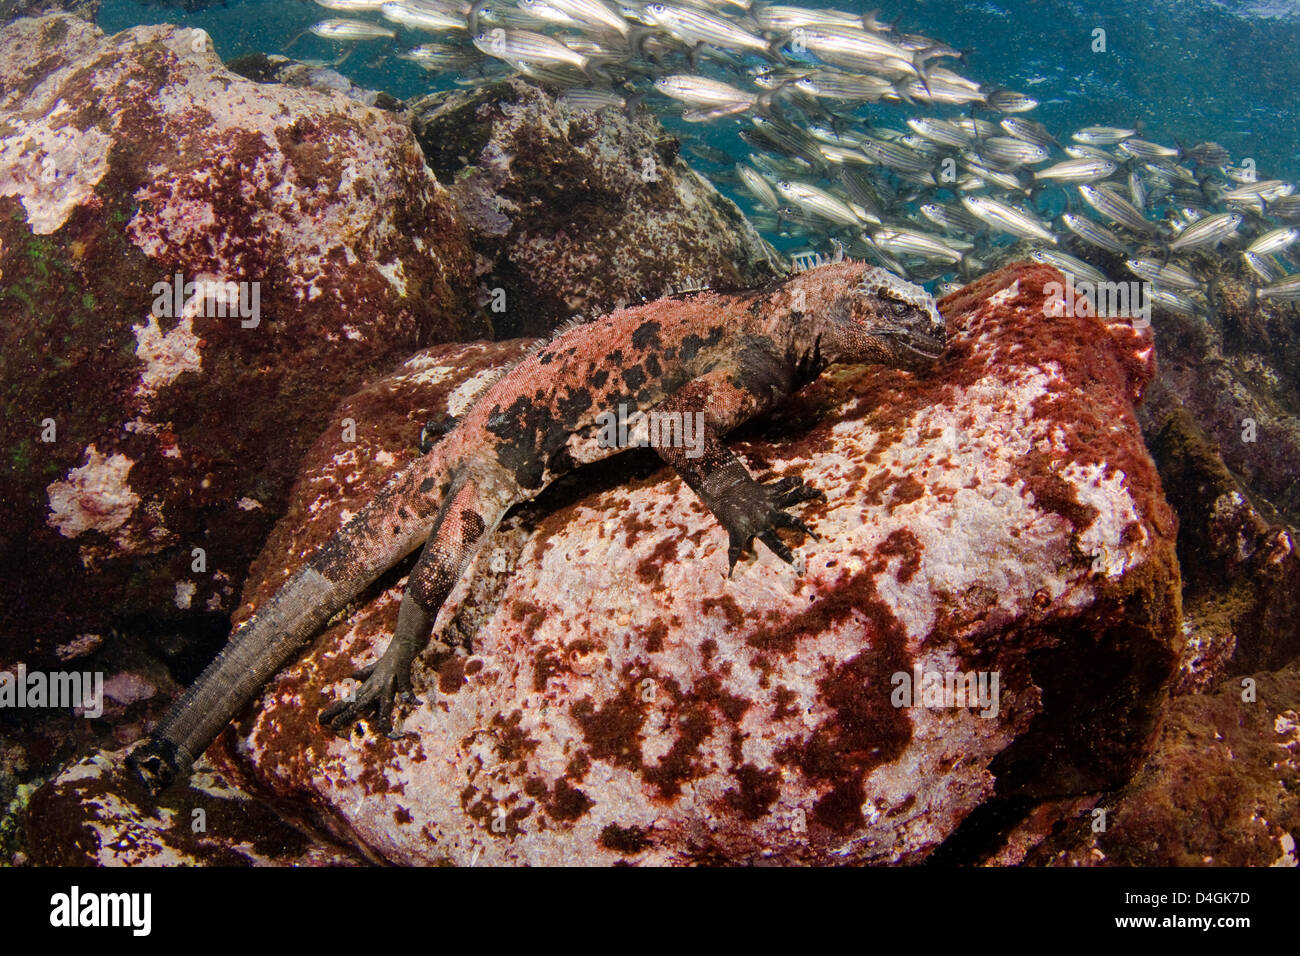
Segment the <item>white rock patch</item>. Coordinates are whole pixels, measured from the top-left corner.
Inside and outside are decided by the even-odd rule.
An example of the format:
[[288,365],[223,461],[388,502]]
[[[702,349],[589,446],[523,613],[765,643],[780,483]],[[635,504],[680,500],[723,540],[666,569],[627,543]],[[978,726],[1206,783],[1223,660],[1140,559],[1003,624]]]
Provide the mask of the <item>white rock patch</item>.
[[67,538],[74,538],[90,530],[110,533],[123,527],[141,501],[125,480],[135,462],[121,453],[106,457],[92,444],[86,450],[87,463],[70,471],[65,480],[51,483],[47,488],[51,514],[46,522]]
[[201,359],[198,351],[199,341],[193,330],[191,316],[184,317],[170,332],[162,333],[156,317],[149,315],[145,323],[131,328],[137,340],[136,357],[146,364],[137,393],[143,396],[155,395],[158,389],[169,384],[185,371],[200,371]]

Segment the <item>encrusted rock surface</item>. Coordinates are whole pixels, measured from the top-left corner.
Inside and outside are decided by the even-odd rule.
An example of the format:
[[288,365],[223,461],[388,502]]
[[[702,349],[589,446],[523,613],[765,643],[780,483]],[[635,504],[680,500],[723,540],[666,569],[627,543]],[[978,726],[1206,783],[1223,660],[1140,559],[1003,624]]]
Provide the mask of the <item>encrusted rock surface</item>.
[[629,117],[618,110],[576,111],[536,85],[513,78],[468,91],[435,94],[411,104],[412,123],[430,165],[452,193],[474,241],[481,294],[498,338],[543,334],[576,314],[590,318],[620,305],[654,298],[693,283],[725,291],[756,285],[784,271],[784,264],[733,204],[678,157],[678,144],[648,112]]
[[[829,496],[805,512],[821,537],[802,546],[803,576],[764,551],[727,580],[725,534],[678,478],[634,451],[565,481],[509,520],[444,608],[437,645],[415,667],[419,704],[404,712],[405,739],[328,736],[315,722],[321,708],[347,691],[349,674],[381,653],[395,621],[404,567],[389,575],[280,676],[210,754],[246,785],[315,811],[322,825],[391,861],[467,863],[918,862],[949,837],[971,812],[993,797],[1036,800],[1085,796],[1122,784],[1142,761],[1181,649],[1174,524],[1131,408],[1150,374],[1151,341],[1122,323],[1043,315],[1042,287],[1056,272],[1023,264],[985,278],[944,303],[952,344],[937,368],[921,376],[864,367],[828,372],[774,419],[750,425],[732,440],[760,477],[799,473]],[[255,604],[408,457],[415,422],[393,415],[386,451],[365,459],[327,433],[296,486],[294,508],[245,591]],[[999,706],[986,718],[973,707],[894,707],[895,673],[996,672]],[[409,364],[399,378],[353,408],[403,407],[421,377]],[[437,372],[441,395],[461,394],[476,365],[465,373]],[[416,391],[409,404],[432,409],[448,399]],[[442,353],[415,362],[454,366]]]
[[[1289,359],[1300,345],[1300,310],[1293,304],[1251,300],[1245,285],[1227,273],[1215,277],[1215,313],[1210,321],[1155,312],[1154,320],[1160,372],[1139,417],[1171,502],[1180,517],[1179,556],[1184,575],[1184,604],[1196,645],[1184,668],[1181,688],[1209,687],[1222,676],[1280,667],[1300,653],[1300,556],[1296,552],[1296,525],[1300,518],[1300,374]],[[1201,264],[1209,272],[1219,264],[1208,260]]]
[[[143,621],[166,636],[225,629],[247,566],[280,513],[301,453],[327,424],[332,407],[365,380],[432,342],[483,335],[473,302],[472,254],[448,196],[427,169],[410,130],[391,114],[359,105],[339,94],[250,82],[224,69],[203,30],[144,25],[107,37],[86,21],[60,15],[18,21],[0,30],[0,376],[5,388],[6,459],[0,477],[0,663],[52,661],[63,643],[108,638],[111,625]],[[217,299],[193,295],[179,312],[158,306],[155,285],[176,276],[244,283],[246,307],[258,282],[257,321],[217,309]]]
[[1029,865],[1190,866],[1297,866],[1300,832],[1300,668],[1293,666],[1224,681],[1215,692],[1180,696],[1169,702],[1151,757],[1127,787],[1098,806],[1106,811],[1104,828],[1094,826],[1093,807],[1078,807],[1065,816],[1069,824],[1045,827],[1038,837],[1043,841],[1023,858]]
[[18,19],[62,12],[73,14],[91,23],[95,22],[99,12],[100,0],[0,0],[0,26]]
[[310,866],[355,865],[367,861],[361,855],[288,825],[269,808],[235,789],[209,767],[200,765],[188,785],[172,790],[159,801],[153,801],[121,770],[125,751],[97,753],[73,763],[33,794],[26,807],[29,860],[43,866]]

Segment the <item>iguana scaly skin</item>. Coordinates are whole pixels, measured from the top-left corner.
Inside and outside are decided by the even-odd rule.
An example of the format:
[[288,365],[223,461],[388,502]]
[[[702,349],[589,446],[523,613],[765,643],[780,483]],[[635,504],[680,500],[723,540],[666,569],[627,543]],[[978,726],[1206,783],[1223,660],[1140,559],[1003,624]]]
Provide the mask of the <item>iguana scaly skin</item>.
[[193,761],[276,672],[336,612],[423,542],[424,549],[408,579],[393,639],[352,700],[340,702],[321,713],[321,721],[338,731],[374,712],[378,729],[390,730],[394,698],[410,693],[412,662],[429,641],[438,611],[467,566],[512,506],[533,498],[561,474],[622,450],[600,445],[600,415],[626,405],[627,411],[704,413],[703,445],[657,448],[727,530],[732,568],[756,537],[787,562],[793,558],[776,529],[812,532],[783,509],[820,495],[795,477],[761,485],[719,437],[780,403],[833,363],[874,364],[917,370],[934,360],[946,340],[943,323],[928,293],[881,270],[842,262],[817,268],[758,291],[730,296],[707,293],[625,309],[565,331],[520,362],[484,393],[457,426],[374,497],[246,622],[192,687],[176,702],[153,734],[127,761],[154,793],[188,774]]

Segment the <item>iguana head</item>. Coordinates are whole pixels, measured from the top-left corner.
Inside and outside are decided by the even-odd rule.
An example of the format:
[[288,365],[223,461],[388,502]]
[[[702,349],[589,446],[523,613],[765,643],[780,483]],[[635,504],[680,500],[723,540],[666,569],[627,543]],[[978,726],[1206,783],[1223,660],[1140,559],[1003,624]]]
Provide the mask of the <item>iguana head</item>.
[[934,299],[921,287],[903,280],[881,268],[867,268],[860,283],[838,303],[837,315],[833,316],[839,340],[836,360],[853,364],[882,364],[905,369],[923,368],[932,363],[942,351],[946,342],[945,324],[935,305]]

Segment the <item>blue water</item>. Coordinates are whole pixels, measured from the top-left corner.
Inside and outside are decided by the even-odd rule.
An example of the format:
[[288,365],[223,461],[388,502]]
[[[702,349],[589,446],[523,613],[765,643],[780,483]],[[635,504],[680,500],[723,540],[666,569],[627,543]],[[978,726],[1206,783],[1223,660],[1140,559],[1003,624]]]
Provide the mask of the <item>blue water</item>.
[[[801,4],[864,13],[874,9],[905,32],[925,34],[968,52],[968,63],[944,63],[977,82],[1028,93],[1041,103],[1025,117],[1044,123],[1062,140],[1082,126],[1111,125],[1138,128],[1142,137],[1170,145],[1215,141],[1227,148],[1236,166],[1253,159],[1259,177],[1300,181],[1300,0],[1005,0],[918,0],[880,4],[858,0],[825,0]],[[304,0],[244,0],[189,14],[175,8],[141,5],[130,0],[104,0],[99,23],[109,33],[142,23],[170,22],[207,29],[223,59],[250,52],[285,52],[290,41],[312,23],[338,14]],[[434,37],[404,30],[397,41],[379,40],[358,44],[339,69],[358,84],[406,99],[452,85],[458,76],[435,76],[392,54]],[[750,150],[735,134],[749,123],[739,116],[704,124],[687,124],[669,111],[663,124],[686,141],[697,138],[742,160]],[[946,116],[963,112],[953,106],[876,104],[858,110],[880,124],[900,129],[908,116]],[[298,59],[333,60],[344,48],[308,34],[294,40],[286,52]],[[719,188],[747,211],[754,211],[753,199],[737,186],[719,180]],[[808,238],[766,235],[784,251],[808,247]],[[684,154],[703,173],[725,171]],[[1098,29],[1105,31],[1105,52],[1094,52]]]
[[[804,4],[864,12],[879,7],[882,19],[902,15],[900,29],[924,33],[971,52],[968,68],[958,70],[982,82],[1010,87],[1033,95],[1043,104],[1029,116],[1060,132],[1095,124],[1140,126],[1147,138],[1169,143],[1214,140],[1227,147],[1236,161],[1253,157],[1262,176],[1300,179],[1300,1],[1283,0],[1007,0],[1001,3],[960,0],[922,0],[879,4],[857,0]],[[173,8],[143,6],[128,0],[105,0],[99,26],[110,33],[140,23],[178,22],[211,32],[222,58],[248,52],[278,52],[294,33],[332,14],[311,3],[279,0],[248,0],[191,14]],[[406,98],[439,86],[420,67],[392,57],[386,40],[360,47],[341,69],[360,84]],[[308,34],[289,51],[299,57],[333,58],[339,48]],[[1093,29],[1106,29],[1107,53],[1092,53]],[[407,35],[411,44],[427,39],[419,34]]]

